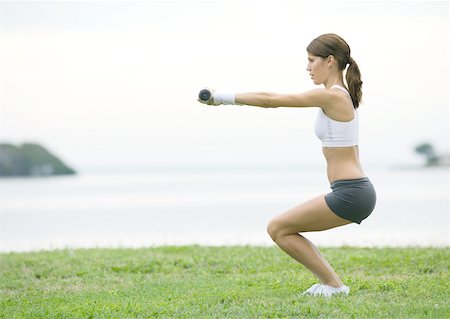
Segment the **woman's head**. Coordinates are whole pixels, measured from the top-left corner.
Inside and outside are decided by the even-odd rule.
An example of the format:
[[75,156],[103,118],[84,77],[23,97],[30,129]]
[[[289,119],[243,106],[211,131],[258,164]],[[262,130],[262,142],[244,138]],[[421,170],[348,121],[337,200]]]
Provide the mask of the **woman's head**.
[[338,71],[343,71],[349,65],[346,76],[347,85],[355,108],[358,107],[362,97],[361,87],[362,87],[361,75],[358,66],[351,56],[350,48],[346,41],[337,35],[329,33],[331,34],[324,34],[311,41],[307,48],[308,53],[312,58],[317,57],[324,59],[329,59],[331,56],[334,60]]

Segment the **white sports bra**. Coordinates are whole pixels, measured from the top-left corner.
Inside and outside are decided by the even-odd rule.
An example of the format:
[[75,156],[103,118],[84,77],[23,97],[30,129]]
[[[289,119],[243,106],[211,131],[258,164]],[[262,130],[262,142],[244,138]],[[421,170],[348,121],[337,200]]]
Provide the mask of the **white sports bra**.
[[[354,110],[354,118],[350,121],[339,121],[329,118],[322,109],[320,109],[316,120],[315,129],[315,133],[322,142],[322,147],[348,147],[358,145],[359,123],[358,114],[356,110]],[[338,85],[335,85],[330,88],[336,88],[345,91],[350,97],[350,95],[346,89]]]

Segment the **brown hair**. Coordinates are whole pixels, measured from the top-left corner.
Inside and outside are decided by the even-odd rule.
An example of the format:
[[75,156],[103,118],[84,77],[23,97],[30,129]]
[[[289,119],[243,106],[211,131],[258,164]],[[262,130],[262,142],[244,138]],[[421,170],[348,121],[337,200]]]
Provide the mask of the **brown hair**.
[[362,92],[361,90],[362,84],[360,71],[358,66],[351,56],[350,48],[346,41],[336,34],[329,33],[321,35],[312,41],[307,48],[307,52],[312,55],[326,58],[331,55],[333,55],[337,62],[339,70],[344,70],[349,63],[349,66],[346,75],[346,79],[350,95],[355,109],[358,107],[362,97]]

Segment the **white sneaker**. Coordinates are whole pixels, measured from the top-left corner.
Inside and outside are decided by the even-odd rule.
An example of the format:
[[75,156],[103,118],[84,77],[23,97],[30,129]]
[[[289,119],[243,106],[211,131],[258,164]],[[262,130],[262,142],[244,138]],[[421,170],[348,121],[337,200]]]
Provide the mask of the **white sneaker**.
[[310,295],[314,295],[315,292],[320,288],[321,284],[315,284],[312,286],[304,292],[303,291],[303,295],[310,294]]
[[305,290],[304,294],[310,294],[314,296],[320,296],[331,297],[332,295],[339,294],[343,294],[348,295],[350,291],[350,288],[344,285],[340,287],[337,288],[326,285],[320,284],[316,284],[309,288],[306,292]]

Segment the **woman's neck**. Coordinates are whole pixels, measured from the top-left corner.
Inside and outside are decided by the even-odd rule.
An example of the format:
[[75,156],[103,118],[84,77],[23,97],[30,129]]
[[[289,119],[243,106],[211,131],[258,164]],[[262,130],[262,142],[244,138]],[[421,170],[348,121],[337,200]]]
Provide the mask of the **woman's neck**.
[[335,85],[345,87],[344,84],[342,72],[339,73],[341,74],[336,74],[335,76],[331,76],[323,83],[325,87],[326,88],[328,89]]

